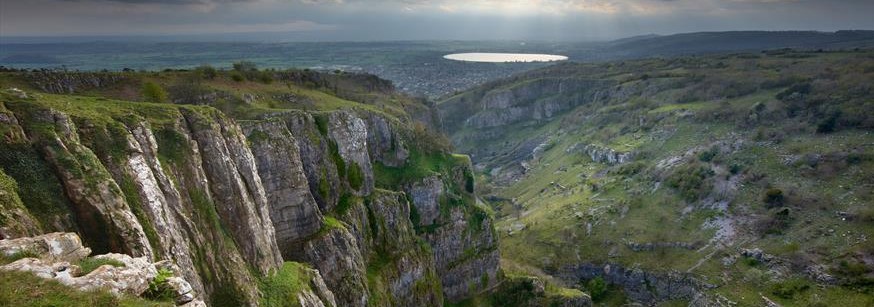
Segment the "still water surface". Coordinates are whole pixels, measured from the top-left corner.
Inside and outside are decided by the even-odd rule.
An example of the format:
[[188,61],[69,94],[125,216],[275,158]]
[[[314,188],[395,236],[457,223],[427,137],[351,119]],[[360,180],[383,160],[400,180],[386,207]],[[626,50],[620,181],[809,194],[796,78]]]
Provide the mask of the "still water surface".
[[460,53],[456,54],[451,54],[443,56],[446,59],[460,61],[497,63],[516,62],[547,62],[568,60],[568,57],[559,55],[539,54],[527,54],[505,53]]

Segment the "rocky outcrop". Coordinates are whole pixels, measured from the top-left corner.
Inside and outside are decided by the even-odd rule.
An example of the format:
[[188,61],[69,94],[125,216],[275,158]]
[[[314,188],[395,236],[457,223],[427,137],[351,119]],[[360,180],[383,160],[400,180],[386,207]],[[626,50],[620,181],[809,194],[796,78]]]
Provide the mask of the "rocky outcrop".
[[440,213],[440,206],[439,201],[444,191],[444,186],[442,180],[437,176],[425,177],[421,182],[411,185],[407,190],[417,211],[419,218],[419,225],[424,226],[428,226],[435,223],[439,217]]
[[297,293],[297,302],[303,307],[328,307],[339,306],[332,291],[327,286],[320,274],[319,271],[307,268],[301,268],[305,271],[303,275],[308,279],[308,287],[306,287]]
[[311,192],[303,169],[297,140],[288,130],[283,121],[275,119],[258,122],[249,122],[243,123],[245,132],[249,141],[268,200],[271,220],[275,229],[278,245],[285,258],[290,259],[290,255],[296,247],[297,242],[318,232],[322,225],[323,216]]
[[476,129],[498,127],[526,121],[534,121],[551,118],[581,104],[595,100],[593,91],[609,85],[606,81],[570,78],[537,78],[529,81],[497,85],[489,89],[483,89],[456,96],[442,102],[438,105],[445,129],[452,134],[464,127]]
[[569,267],[559,270],[555,276],[567,281],[589,280],[599,276],[608,283],[617,285],[623,288],[627,296],[633,301],[649,304],[653,304],[670,300],[681,300],[688,301],[705,299],[704,291],[714,286],[702,282],[687,274],[675,272],[663,273],[655,273],[644,271],[638,268],[629,269],[615,264],[600,265],[590,264],[582,264],[577,266]]
[[[239,127],[219,113],[201,107],[177,108],[170,106],[134,109],[132,105],[108,102],[107,108],[121,108],[99,116],[68,116],[65,111],[51,109],[31,100],[6,103],[18,118],[24,118],[27,144],[18,146],[32,146],[40,149],[57,174],[66,196],[72,204],[76,226],[89,246],[100,252],[113,252],[173,261],[196,293],[205,293],[208,300],[218,298],[237,305],[255,304],[259,299],[257,278],[249,268],[264,275],[278,267],[281,259],[269,215],[266,195],[250,149]],[[161,120],[155,120],[151,112],[159,112]],[[24,204],[30,210],[48,210]],[[17,181],[29,178],[12,176]]]
[[0,270],[30,272],[41,278],[53,279],[61,283],[84,291],[105,290],[117,295],[123,294],[141,296],[152,286],[165,282],[174,292],[176,305],[191,304],[187,306],[203,305],[202,301],[183,278],[176,276],[167,277],[165,281],[157,280],[161,264],[151,263],[148,257],[132,257],[128,255],[111,253],[92,257],[90,261],[102,261],[106,263],[84,274],[76,263],[82,260],[90,254],[90,249],[82,245],[78,235],[71,233],[54,233],[35,237],[27,237],[11,240],[0,240],[0,252],[7,256],[25,253],[30,257],[20,259],[6,265],[0,266]]
[[363,256],[358,248],[356,240],[341,224],[325,225],[331,229],[326,229],[324,234],[320,234],[317,238],[305,241],[299,250],[300,254],[292,254],[293,259],[312,264],[320,271],[327,285],[333,291],[340,306],[366,306],[369,296],[366,277],[366,264]]
[[618,164],[623,164],[632,161],[634,157],[634,152],[620,152],[610,148],[593,144],[582,144],[578,143],[565,149],[567,153],[573,153],[575,152],[584,154],[590,157],[593,162],[609,164],[613,165]]
[[69,72],[65,71],[46,70],[27,72],[26,78],[36,87],[45,92],[60,94],[79,92],[87,90],[109,86],[116,84],[126,79],[124,74],[116,73]]
[[[40,110],[31,115],[31,119],[36,122],[26,128],[26,133],[39,144],[46,158],[53,167],[61,180],[68,198],[74,204],[78,222],[92,244],[98,243],[97,250],[103,252],[115,251],[138,256],[153,257],[153,252],[142,226],[129,207],[119,186],[112,178],[110,174],[91,149],[83,145],[79,136],[76,125],[68,115],[54,110]],[[38,124],[52,126],[52,131],[39,131]]]
[[182,109],[183,114],[192,132],[192,138],[197,142],[204,160],[209,162],[202,165],[210,182],[210,188],[215,202],[222,205],[216,208],[221,219],[228,227],[247,262],[263,274],[267,273],[279,266],[283,262],[276,243],[274,230],[270,218],[267,200],[253,156],[239,126],[216,111],[200,112]]
[[14,239],[8,239],[0,240],[0,253],[7,257],[11,257],[20,253],[35,254],[46,260],[53,261],[64,261],[71,262],[79,260],[91,254],[91,249],[83,246],[79,236],[74,233],[53,233],[32,237],[25,237]]
[[497,241],[491,219],[485,211],[474,203],[472,169],[469,158],[456,159],[452,168],[442,177],[427,177],[418,183],[408,186],[407,190],[418,213],[418,225],[423,233],[422,235],[432,248],[438,274],[441,278],[444,297],[450,301],[456,301],[492,287],[498,281],[499,253],[497,247]]

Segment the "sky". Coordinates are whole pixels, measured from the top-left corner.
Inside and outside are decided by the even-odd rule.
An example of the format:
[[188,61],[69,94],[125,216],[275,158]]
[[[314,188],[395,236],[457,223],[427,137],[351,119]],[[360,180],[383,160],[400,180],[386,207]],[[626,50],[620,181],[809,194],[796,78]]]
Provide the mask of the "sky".
[[99,36],[162,35],[220,35],[228,33],[267,33],[293,40],[346,41],[391,40],[564,40],[579,41],[612,39],[645,34],[667,34],[704,31],[750,30],[810,30],[831,31],[845,29],[874,29],[874,0],[198,0],[0,0],[0,37],[37,36]]

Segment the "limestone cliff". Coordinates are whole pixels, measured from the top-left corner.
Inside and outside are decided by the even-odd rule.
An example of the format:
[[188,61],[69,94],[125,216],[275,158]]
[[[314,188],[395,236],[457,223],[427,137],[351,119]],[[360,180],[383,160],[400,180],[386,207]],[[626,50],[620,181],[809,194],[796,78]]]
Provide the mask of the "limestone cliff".
[[[237,121],[211,107],[128,102],[100,98],[32,93],[17,96],[5,90],[0,98],[0,131],[2,138],[0,206],[4,209],[0,223],[3,239],[56,231],[76,232],[95,253],[118,253],[176,264],[180,274],[209,305],[258,305],[275,292],[270,283],[283,283],[282,276],[311,276],[305,288],[294,287],[296,301],[305,306],[429,306],[462,299],[498,283],[498,254],[489,213],[476,204],[469,159],[449,154],[445,149],[429,147],[429,141],[417,139],[428,129],[414,129],[411,119],[368,109],[342,109],[326,111],[288,110]],[[426,197],[414,195],[422,184],[438,183]],[[42,88],[64,87],[48,81]],[[288,263],[302,263],[305,267],[288,268]],[[429,216],[421,220],[419,208]]]

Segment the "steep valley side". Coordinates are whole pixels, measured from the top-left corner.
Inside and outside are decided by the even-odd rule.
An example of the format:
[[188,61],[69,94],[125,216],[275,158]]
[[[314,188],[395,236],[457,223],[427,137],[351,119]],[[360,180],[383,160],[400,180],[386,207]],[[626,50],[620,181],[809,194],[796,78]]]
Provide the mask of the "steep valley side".
[[874,141],[872,137],[874,61],[870,50],[823,52],[778,50],[766,52],[612,62],[599,64],[567,63],[528,72],[453,95],[438,102],[444,128],[459,152],[471,155],[478,178],[477,192],[496,212],[496,230],[499,235],[503,270],[506,274],[539,275],[562,286],[581,289],[591,294],[596,305],[620,305],[629,303],[707,306],[759,306],[772,303],[787,306],[830,305],[865,306],[872,304],[871,283],[874,273],[871,214],[874,201]]

